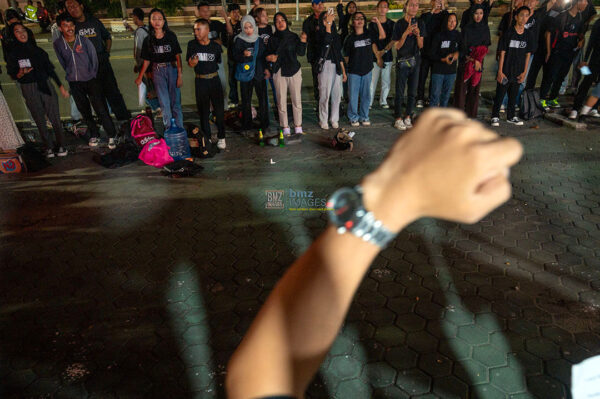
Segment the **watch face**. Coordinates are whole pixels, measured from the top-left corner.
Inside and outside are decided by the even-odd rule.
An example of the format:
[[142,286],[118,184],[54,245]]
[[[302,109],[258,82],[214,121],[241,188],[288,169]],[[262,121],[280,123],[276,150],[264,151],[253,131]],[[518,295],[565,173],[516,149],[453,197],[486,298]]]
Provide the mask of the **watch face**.
[[362,200],[360,194],[355,190],[351,188],[343,188],[334,192],[327,205],[330,210],[328,211],[330,220],[338,227],[344,227],[348,229],[352,228],[356,210],[362,206]]

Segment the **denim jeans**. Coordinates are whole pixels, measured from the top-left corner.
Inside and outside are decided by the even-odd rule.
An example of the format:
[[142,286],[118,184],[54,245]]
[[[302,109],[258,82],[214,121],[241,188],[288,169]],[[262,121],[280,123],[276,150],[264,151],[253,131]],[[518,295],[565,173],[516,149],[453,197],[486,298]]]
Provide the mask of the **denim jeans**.
[[171,126],[171,118],[175,118],[176,123],[178,127],[183,127],[183,118],[181,104],[181,96],[180,89],[176,87],[177,75],[177,68],[170,65],[165,67],[157,67],[153,68],[153,80],[163,116],[163,122],[165,129],[169,129]]
[[387,105],[387,98],[389,94],[391,86],[391,76],[392,62],[384,62],[384,68],[380,68],[377,63],[373,63],[371,86],[370,90],[371,96],[370,106],[373,103],[377,86],[378,80],[381,75],[381,86],[380,99],[379,101],[380,105]]
[[447,107],[452,89],[456,78],[456,74],[432,74],[431,80],[430,101],[430,106],[435,107]]
[[372,76],[372,71],[367,74],[362,76],[355,74],[348,74],[348,85],[349,103],[347,115],[351,122],[362,121],[369,121],[369,107],[371,100],[370,88]]
[[[417,88],[419,77],[420,61],[417,56],[417,61],[415,66],[411,68],[396,66],[395,102],[395,114],[396,118],[399,118],[408,116],[412,116],[413,110],[416,100]],[[406,107],[404,115],[401,111],[402,105],[406,101]]]

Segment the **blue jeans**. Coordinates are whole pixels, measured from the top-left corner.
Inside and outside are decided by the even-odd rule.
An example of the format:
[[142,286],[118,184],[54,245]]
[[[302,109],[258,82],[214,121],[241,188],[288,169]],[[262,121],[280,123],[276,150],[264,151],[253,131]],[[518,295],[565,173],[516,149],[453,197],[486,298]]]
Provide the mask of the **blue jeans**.
[[169,129],[171,126],[171,118],[175,118],[176,123],[178,127],[183,127],[183,118],[181,104],[181,96],[180,89],[176,87],[177,75],[177,68],[170,65],[166,67],[159,67],[153,68],[153,80],[163,116],[163,122],[165,129]]
[[456,78],[456,73],[452,74],[432,74],[431,79],[430,102],[430,106],[435,107],[439,106],[442,107],[447,107],[452,89]]
[[[371,101],[371,95],[370,88],[372,77],[372,70],[367,74],[362,76],[354,74],[348,74],[348,85],[349,103],[347,115],[351,122],[363,121],[369,121],[369,108]],[[360,100],[360,108],[359,105],[359,98]]]

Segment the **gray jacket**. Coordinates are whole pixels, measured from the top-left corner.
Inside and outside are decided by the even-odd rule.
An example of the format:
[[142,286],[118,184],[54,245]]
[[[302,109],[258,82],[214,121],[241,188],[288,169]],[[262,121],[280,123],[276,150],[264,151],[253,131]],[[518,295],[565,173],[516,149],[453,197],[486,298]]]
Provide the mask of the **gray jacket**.
[[66,72],[66,80],[70,82],[85,82],[95,78],[98,70],[98,60],[96,51],[91,41],[84,36],[80,35],[76,35],[74,44],[72,49],[62,35],[53,44],[58,60]]

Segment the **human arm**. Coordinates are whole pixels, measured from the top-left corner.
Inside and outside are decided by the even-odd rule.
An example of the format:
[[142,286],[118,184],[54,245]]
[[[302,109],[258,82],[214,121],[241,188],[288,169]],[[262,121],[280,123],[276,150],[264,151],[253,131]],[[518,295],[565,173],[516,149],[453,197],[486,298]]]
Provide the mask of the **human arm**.
[[518,83],[523,83],[525,79],[527,74],[527,69],[529,64],[530,56],[531,58],[531,53],[527,52],[526,57],[524,71],[517,77]]
[[296,46],[296,52],[297,56],[304,56],[306,52],[307,46],[307,36],[305,32],[301,32],[300,39]]
[[181,89],[183,81],[182,72],[182,68],[181,53],[177,53],[179,54],[176,54],[177,74],[176,87]]
[[[226,383],[228,397],[232,399],[256,398],[271,395],[293,395],[300,398],[336,337],[357,289],[380,248],[365,242],[348,233],[338,234],[334,227],[328,227],[288,270],[274,288],[229,362]],[[451,110],[429,110],[423,114],[413,129],[399,139],[381,165],[362,180],[364,205],[393,232],[397,232],[418,218],[428,216],[473,224],[510,197],[511,191],[507,170],[519,160],[522,148],[514,138],[501,138],[477,122],[468,120],[462,112]]]
[[[221,17],[224,19],[225,26],[225,30],[227,34],[227,35],[232,36],[233,34],[233,28],[230,21],[229,17],[228,17],[226,12],[225,7],[221,7],[220,12]],[[228,40],[224,39],[223,38],[223,43],[224,43]]]
[[347,82],[347,76],[344,64],[343,62],[340,62],[342,73],[342,80],[343,82]]
[[110,53],[112,46],[112,38],[110,33],[106,28],[103,23],[98,20],[97,19],[99,26],[100,36],[104,44],[106,53]]
[[372,20],[372,22],[376,24],[377,29],[378,33],[378,38],[379,40],[383,40],[386,39],[386,34],[384,29],[381,23],[377,17],[373,17]]
[[545,58],[545,62],[548,62],[549,59],[551,54],[551,33],[550,31],[546,31],[545,34],[546,54]]
[[186,55],[186,61],[187,59],[188,66],[193,68],[197,65],[199,61],[197,55],[193,50],[193,41],[189,41],[187,46]]
[[135,81],[136,85],[138,85],[138,86],[142,83],[142,79],[146,71],[150,64],[150,61],[148,60],[144,60],[139,72],[138,76]]
[[505,58],[506,51],[502,50],[499,53],[498,69],[497,76],[497,82],[502,84],[504,79],[506,78],[506,76],[503,72],[503,66]]
[[[425,32],[424,28],[424,24],[417,22],[417,23],[413,29],[413,33],[417,38],[417,44],[419,49],[422,49],[424,45],[424,36]],[[423,30],[420,30],[422,26]],[[422,25],[421,27],[419,26]]]

